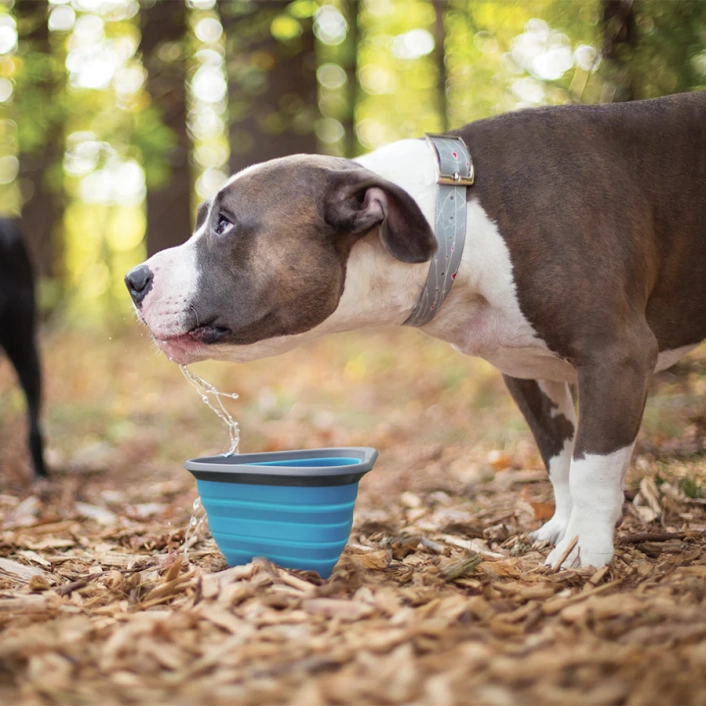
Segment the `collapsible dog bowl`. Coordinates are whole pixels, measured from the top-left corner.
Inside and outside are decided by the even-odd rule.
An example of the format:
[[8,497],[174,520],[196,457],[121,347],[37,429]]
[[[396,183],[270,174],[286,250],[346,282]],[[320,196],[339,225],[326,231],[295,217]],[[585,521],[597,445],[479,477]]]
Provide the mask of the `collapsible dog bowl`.
[[184,467],[194,475],[212,535],[230,566],[244,564],[261,555],[282,567],[317,571],[324,579],[330,575],[348,540],[352,525],[354,506],[360,478],[372,468],[378,455],[375,449],[363,447],[345,447],[197,458],[186,462]]

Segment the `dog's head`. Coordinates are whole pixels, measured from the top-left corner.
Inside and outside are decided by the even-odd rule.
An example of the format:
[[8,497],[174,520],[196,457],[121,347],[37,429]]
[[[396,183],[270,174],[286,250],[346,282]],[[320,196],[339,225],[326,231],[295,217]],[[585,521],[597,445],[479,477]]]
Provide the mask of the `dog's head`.
[[[436,249],[435,237],[419,206],[405,190],[349,160],[297,154],[250,167],[229,180],[213,198],[200,206],[194,235],[183,245],[162,251],[129,272],[125,280],[141,320],[149,327],[159,347],[175,362],[184,363],[211,358],[246,360],[279,353],[298,344],[304,334],[327,322],[338,309],[350,275],[351,253],[358,242],[366,239],[373,258],[399,263],[422,263],[430,260]],[[349,291],[347,297],[363,298],[365,293]]]

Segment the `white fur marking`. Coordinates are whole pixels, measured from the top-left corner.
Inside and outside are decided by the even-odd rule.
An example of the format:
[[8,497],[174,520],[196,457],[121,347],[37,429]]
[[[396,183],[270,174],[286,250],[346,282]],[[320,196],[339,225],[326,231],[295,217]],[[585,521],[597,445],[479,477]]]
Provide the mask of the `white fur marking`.
[[152,289],[143,300],[140,314],[157,339],[161,339],[184,334],[186,327],[185,323],[190,305],[198,291],[200,274],[197,267],[195,242],[207,232],[205,223],[186,243],[157,253],[145,262],[154,275]]
[[467,238],[462,261],[457,278],[436,318],[421,330],[447,341],[464,354],[482,357],[504,373],[519,378],[553,380],[566,382],[575,380],[575,370],[571,365],[554,354],[546,345],[520,310],[509,250],[496,225],[488,216],[478,200],[472,198],[467,207]]
[[615,525],[621,517],[624,479],[633,451],[634,443],[606,455],[586,454],[583,459],[573,460],[570,471],[571,513],[564,537],[546,558],[546,565],[552,565],[558,561],[575,535],[579,538],[577,545],[564,562],[564,567],[581,566],[599,567],[610,563],[614,553],[613,541]]
[[552,418],[562,414],[571,422],[574,428],[574,435],[565,441],[561,452],[549,460],[549,477],[553,488],[555,503],[555,511],[553,517],[538,530],[532,533],[532,538],[538,541],[547,541],[555,544],[564,538],[572,509],[572,504],[569,479],[576,427],[576,418],[575,411],[568,384],[538,381],[539,389],[558,406],[550,411]]
[[559,455],[553,457],[549,463],[549,476],[553,489],[555,504],[554,516],[540,528],[530,535],[536,541],[545,541],[555,544],[564,538],[571,513],[572,505],[569,484],[569,477],[571,460],[573,448],[573,439],[569,439],[565,443]]

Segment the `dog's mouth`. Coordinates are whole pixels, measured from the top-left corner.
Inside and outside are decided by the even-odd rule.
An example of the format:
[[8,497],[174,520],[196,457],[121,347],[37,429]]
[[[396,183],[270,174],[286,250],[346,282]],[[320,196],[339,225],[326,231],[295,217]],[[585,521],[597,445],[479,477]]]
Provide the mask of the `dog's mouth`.
[[200,325],[183,334],[170,336],[153,336],[158,347],[173,361],[180,364],[186,364],[211,357],[207,351],[207,347],[217,343],[231,331],[227,328],[210,325]]
[[213,325],[200,325],[183,334],[168,336],[154,336],[156,344],[167,356],[172,361],[181,364],[186,364],[210,358],[211,354],[207,350],[208,346],[218,343],[229,333],[230,329]]
[[203,344],[210,345],[217,343],[220,341],[232,331],[228,328],[211,324],[209,325],[200,325],[188,331],[187,335],[196,341]]
[[173,362],[183,365],[210,358],[206,345],[190,336],[189,332],[176,336],[153,336],[155,342],[158,348]]

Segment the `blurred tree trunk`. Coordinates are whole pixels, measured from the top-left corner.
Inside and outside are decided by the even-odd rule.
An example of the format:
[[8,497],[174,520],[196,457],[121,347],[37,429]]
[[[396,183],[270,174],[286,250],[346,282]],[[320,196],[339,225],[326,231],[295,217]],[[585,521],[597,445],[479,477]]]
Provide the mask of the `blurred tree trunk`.
[[634,100],[638,97],[631,64],[634,51],[638,43],[638,30],[635,18],[634,4],[633,0],[602,0],[603,57],[608,67],[601,102],[625,101]]
[[191,177],[189,165],[189,139],[187,131],[186,94],[186,53],[184,45],[186,32],[186,6],[184,1],[157,0],[152,4],[144,4],[141,13],[141,24],[142,36],[140,48],[147,73],[146,85],[152,104],[159,112],[164,125],[170,129],[173,135],[174,143],[167,156],[167,171],[157,183],[151,185],[149,179],[146,199],[147,221],[147,245],[148,255],[183,243],[191,235]]
[[344,6],[349,29],[342,50],[341,64],[346,73],[347,107],[345,114],[341,117],[341,123],[344,129],[344,157],[353,158],[359,154],[360,146],[355,129],[355,112],[358,96],[358,79],[357,75],[358,63],[357,59],[359,38],[359,17],[361,0],[348,0]]
[[290,0],[271,0],[261,3],[238,1],[222,3],[219,7],[227,39],[227,64],[230,104],[229,138],[231,151],[229,166],[232,174],[254,163],[295,153],[316,152],[318,147],[313,125],[319,116],[315,48],[312,19],[295,17],[287,13]]
[[34,82],[25,81],[16,99],[32,109],[32,118],[42,129],[41,139],[30,145],[25,144],[20,129],[20,167],[18,176],[22,200],[21,215],[21,228],[29,249],[36,276],[44,278],[57,276],[61,271],[60,260],[64,205],[60,186],[61,164],[63,157],[63,125],[56,112],[56,102],[62,84],[54,70],[48,25],[48,3],[43,0],[16,0],[14,8],[18,26],[18,53],[26,58],[26,71],[31,71],[38,77]]
[[434,54],[437,66],[438,76],[438,84],[439,106],[441,132],[446,132],[448,128],[447,74],[445,60],[445,46],[446,34],[444,26],[444,11],[448,4],[448,0],[433,0],[435,12],[435,22],[434,35],[435,45]]
[[706,2],[701,0],[601,0],[603,40],[603,61],[601,73],[606,79],[601,100],[605,102],[651,98],[663,95],[706,88],[706,80],[700,59],[706,34]]

